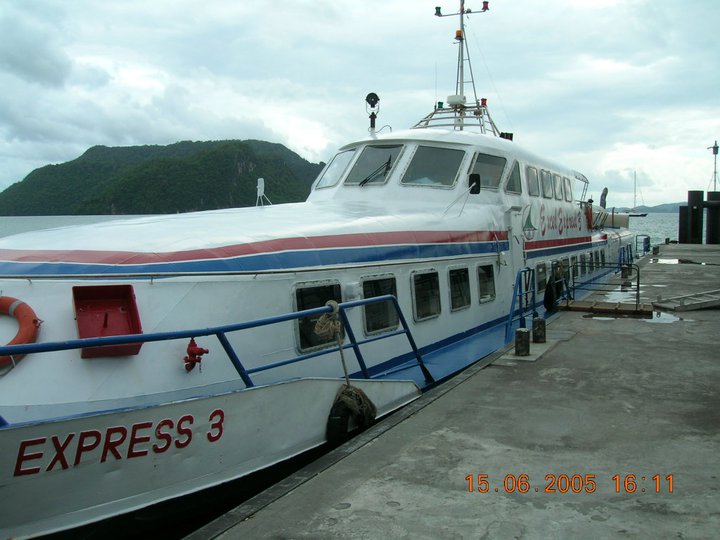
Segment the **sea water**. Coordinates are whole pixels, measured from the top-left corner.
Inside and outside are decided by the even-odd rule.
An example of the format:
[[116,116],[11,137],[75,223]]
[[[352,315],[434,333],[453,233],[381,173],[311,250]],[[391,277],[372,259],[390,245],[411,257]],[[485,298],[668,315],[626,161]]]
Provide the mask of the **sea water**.
[[95,223],[126,218],[131,216],[107,215],[81,215],[77,216],[0,216],[0,237],[36,230],[47,229],[70,226]]

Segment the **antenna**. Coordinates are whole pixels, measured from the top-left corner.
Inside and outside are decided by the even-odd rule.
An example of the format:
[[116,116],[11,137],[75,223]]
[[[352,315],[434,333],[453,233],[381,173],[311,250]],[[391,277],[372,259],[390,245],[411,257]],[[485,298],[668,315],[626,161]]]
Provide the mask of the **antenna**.
[[[440,17],[460,16],[460,27],[454,35],[458,46],[457,69],[455,94],[447,97],[447,106],[442,102],[436,102],[433,112],[428,115],[415,125],[414,128],[421,128],[447,126],[451,126],[456,130],[463,130],[466,124],[478,126],[483,134],[489,132],[496,136],[512,140],[512,134],[501,134],[489,114],[486,98],[478,99],[472,69],[467,41],[465,37],[465,17],[475,13],[484,13],[489,11],[489,1],[482,1],[482,10],[475,12],[465,6],[465,0],[460,0],[460,9],[457,13],[443,14],[440,6],[435,7],[435,16]],[[468,81],[472,86],[474,102],[469,103],[465,94],[465,85]],[[465,80],[466,63],[470,76],[469,80]]]

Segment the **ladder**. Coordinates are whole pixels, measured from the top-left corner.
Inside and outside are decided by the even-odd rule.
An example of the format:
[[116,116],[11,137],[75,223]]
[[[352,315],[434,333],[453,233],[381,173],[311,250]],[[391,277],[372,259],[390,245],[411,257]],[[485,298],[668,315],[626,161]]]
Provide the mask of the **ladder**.
[[657,301],[653,302],[653,306],[658,309],[678,311],[686,311],[720,307],[720,289],[719,289],[699,293],[663,299],[659,297]]

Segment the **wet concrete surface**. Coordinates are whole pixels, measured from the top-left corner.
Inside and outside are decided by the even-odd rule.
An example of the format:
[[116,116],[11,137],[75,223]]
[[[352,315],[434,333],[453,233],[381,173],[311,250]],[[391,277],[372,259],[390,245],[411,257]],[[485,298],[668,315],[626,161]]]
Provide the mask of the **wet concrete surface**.
[[[656,315],[651,319],[627,317],[600,317],[566,311],[549,320],[544,354],[529,361],[514,359],[510,350],[497,353],[488,368],[478,363],[416,402],[278,484],[197,531],[190,538],[352,539],[367,538],[449,539],[564,538],[718,538],[720,529],[720,343],[720,309]],[[642,302],[720,288],[720,246],[663,245],[658,259],[683,259],[706,264],[661,263],[645,257],[640,266]]]

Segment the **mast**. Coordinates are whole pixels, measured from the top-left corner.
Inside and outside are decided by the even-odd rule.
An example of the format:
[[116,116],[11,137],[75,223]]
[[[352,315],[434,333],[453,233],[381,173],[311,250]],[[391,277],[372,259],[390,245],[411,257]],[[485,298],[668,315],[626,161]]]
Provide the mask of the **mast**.
[[[422,128],[446,126],[458,130],[462,130],[466,127],[479,127],[481,133],[486,133],[512,140],[512,134],[500,132],[489,114],[486,97],[478,100],[465,32],[465,17],[477,13],[486,13],[489,9],[489,1],[482,1],[482,10],[474,12],[469,8],[465,8],[465,0],[460,0],[460,8],[457,13],[443,14],[439,6],[435,8],[435,16],[442,17],[459,16],[460,22],[460,28],[454,33],[458,48],[455,94],[447,97],[447,106],[441,101],[436,103],[433,111],[416,124],[413,128]],[[465,83],[471,83],[474,101],[468,102],[465,92]],[[466,63],[470,78],[466,81]]]
[[717,191],[717,158],[719,149],[717,139],[713,146],[706,148],[708,149],[712,149],[714,156],[714,162],[713,183],[713,191]]
[[637,206],[636,198],[637,194],[637,186],[636,171],[634,171],[634,191],[633,208],[634,211]]

